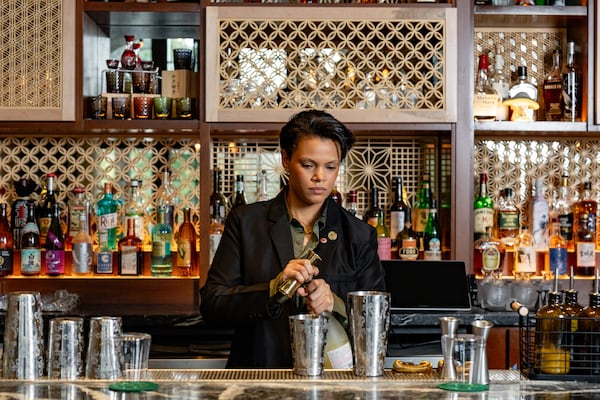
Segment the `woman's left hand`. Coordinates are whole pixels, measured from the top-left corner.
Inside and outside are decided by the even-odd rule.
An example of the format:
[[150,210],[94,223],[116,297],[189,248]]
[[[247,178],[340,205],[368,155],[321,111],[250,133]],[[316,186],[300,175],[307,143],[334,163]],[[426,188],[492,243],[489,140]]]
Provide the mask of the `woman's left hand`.
[[312,281],[297,290],[297,293],[305,298],[308,311],[315,314],[319,314],[323,312],[333,312],[334,297],[329,285],[324,279],[313,279]]

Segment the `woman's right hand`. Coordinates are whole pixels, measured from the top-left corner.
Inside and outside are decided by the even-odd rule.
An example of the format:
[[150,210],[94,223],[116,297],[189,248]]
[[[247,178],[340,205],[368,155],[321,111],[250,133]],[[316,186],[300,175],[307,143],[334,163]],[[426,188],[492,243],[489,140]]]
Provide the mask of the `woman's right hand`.
[[280,276],[281,277],[281,281],[285,281],[289,279],[293,279],[299,282],[301,285],[311,280],[318,275],[319,271],[317,267],[312,265],[310,261],[306,259],[291,259],[285,267]]

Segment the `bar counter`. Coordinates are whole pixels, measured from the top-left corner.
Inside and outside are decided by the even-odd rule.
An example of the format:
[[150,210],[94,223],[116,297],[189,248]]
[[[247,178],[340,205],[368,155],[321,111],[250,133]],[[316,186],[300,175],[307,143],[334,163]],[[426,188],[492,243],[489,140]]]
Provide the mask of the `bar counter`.
[[197,399],[239,400],[244,399],[276,400],[287,399],[365,400],[412,399],[553,399],[600,399],[600,384],[593,383],[550,381],[531,381],[522,379],[516,371],[492,370],[490,374],[491,383],[488,391],[476,392],[454,392],[437,388],[441,382],[433,375],[399,374],[387,369],[382,377],[372,378],[356,378],[351,371],[325,371],[322,376],[314,378],[299,377],[289,370],[151,370],[151,381],[158,384],[158,390],[142,392],[119,392],[109,389],[110,381],[97,380],[65,381],[0,381],[0,399],[38,399],[59,400],[92,399],[96,400],[111,399],[129,400],[176,399],[180,400]]

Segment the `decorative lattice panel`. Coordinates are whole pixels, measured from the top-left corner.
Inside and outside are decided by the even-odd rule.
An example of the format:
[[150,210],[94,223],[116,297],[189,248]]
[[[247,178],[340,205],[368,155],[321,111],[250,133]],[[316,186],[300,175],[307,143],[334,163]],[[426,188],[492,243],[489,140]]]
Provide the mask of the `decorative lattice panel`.
[[523,225],[528,223],[529,202],[531,198],[532,187],[536,179],[543,179],[546,199],[551,202],[558,194],[561,175],[565,173],[569,175],[569,195],[572,201],[579,201],[582,183],[587,180],[592,181],[593,195],[595,199],[599,195],[598,188],[600,184],[600,140],[572,139],[563,140],[476,140],[474,152],[475,168],[474,187],[478,188],[478,174],[484,172],[488,174],[488,191],[496,203],[499,199],[501,190],[508,187],[513,188],[516,202],[521,211],[521,221]]
[[[199,144],[193,139],[137,138],[65,138],[5,137],[0,139],[0,179],[1,201],[11,204],[17,196],[13,183],[23,177],[34,180],[41,189],[45,184],[45,176],[48,172],[57,174],[58,199],[64,203],[72,196],[75,186],[84,186],[92,203],[98,200],[102,194],[104,182],[112,182],[116,190],[117,199],[126,200],[129,193],[129,182],[134,178],[142,181],[141,192],[149,218],[149,223],[155,223],[155,214],[156,194],[162,182],[162,171],[166,169],[171,170],[171,180],[180,202],[180,208],[187,207],[191,208],[194,222],[198,224],[199,186]],[[33,195],[39,199],[39,192]]]
[[[6,110],[6,114],[0,114],[1,119],[26,119],[31,120],[42,119],[61,120],[67,115],[75,115],[73,110],[63,113],[66,108],[65,97],[66,91],[71,97],[68,105],[72,107],[74,93],[63,89],[66,84],[69,88],[73,85],[64,81],[68,75],[72,81],[74,67],[74,13],[75,5],[73,0],[11,0],[0,2],[0,92],[0,111]],[[31,110],[42,110],[41,114],[26,112]]]
[[[566,49],[566,29],[538,28],[521,29],[501,27],[503,28],[475,28],[474,77],[477,77],[478,56],[482,53],[489,53],[489,69],[493,75],[496,55],[500,51],[505,61],[504,70],[511,82],[517,81],[517,66],[526,66],[528,77],[533,84],[538,87],[538,93],[542,94],[541,86],[546,75],[552,67],[552,54],[555,49]],[[544,115],[539,115],[537,119],[544,119]],[[543,100],[539,95],[539,101]]]
[[455,119],[454,102],[448,102],[454,91],[455,48],[449,45],[455,27],[448,22],[448,14],[454,14],[455,10],[446,8],[422,10],[416,9],[386,9],[385,14],[379,9],[335,8],[317,10],[313,8],[255,8],[250,12],[246,9],[220,7],[208,10],[210,18],[215,18],[208,24],[207,63],[214,56],[215,68],[207,67],[207,99],[214,98],[215,103],[207,102],[207,118],[219,120],[239,120],[254,115],[279,120],[291,112],[306,108],[326,109],[343,113],[345,121],[386,120],[402,121],[435,118],[439,121],[451,122]]
[[[397,139],[381,139],[359,140],[348,154],[338,177],[337,187],[344,197],[350,189],[355,189],[358,193],[358,207],[361,214],[369,205],[369,189],[375,185],[379,190],[379,205],[385,209],[391,202],[391,177],[396,176],[402,177],[410,202],[414,201],[421,172],[431,173],[433,188],[437,187],[438,180],[441,194],[436,197],[450,200],[450,146],[436,144],[430,139],[399,138]],[[258,178],[261,170],[267,170],[269,194],[273,197],[279,192],[282,183],[287,181],[281,162],[280,152],[277,140],[256,142],[242,141],[231,142],[214,139],[212,147],[212,167],[222,170],[222,190],[232,203],[235,187],[235,176],[239,174],[244,175],[245,191],[248,202],[254,202],[259,188]]]

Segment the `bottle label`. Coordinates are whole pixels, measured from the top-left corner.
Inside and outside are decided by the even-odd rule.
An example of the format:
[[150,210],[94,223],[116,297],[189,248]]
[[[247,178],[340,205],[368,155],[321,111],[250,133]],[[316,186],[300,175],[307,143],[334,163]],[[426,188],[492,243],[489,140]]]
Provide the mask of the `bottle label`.
[[100,215],[98,218],[98,230],[101,232],[107,232],[112,229],[116,229],[117,228],[118,220],[118,215],[115,211],[115,213],[111,213]]
[[548,248],[548,236],[549,207],[548,202],[542,201],[533,203],[532,214],[533,233],[534,245],[537,250],[544,250]]
[[69,224],[68,235],[72,238],[78,234],[81,228],[80,214],[85,213],[85,207],[81,206],[72,206],[69,213]]
[[576,71],[571,71],[562,75],[562,95],[563,115],[563,119],[567,121],[575,121],[579,117],[581,105],[578,102],[580,95],[579,93],[580,89],[579,85],[580,85]]
[[486,272],[490,272],[495,271],[500,267],[501,254],[498,248],[494,245],[491,245],[485,249],[482,253],[482,270]]
[[36,274],[40,273],[41,269],[41,250],[36,248],[30,248],[26,249],[21,249],[21,269],[22,273],[27,274]]
[[144,239],[144,220],[143,216],[137,215],[128,215],[130,216],[126,216],[125,226],[126,224],[127,226],[127,220],[132,219],[134,222],[134,227],[136,235],[135,236],[141,240],[143,241]]
[[502,212],[498,213],[498,229],[503,230],[515,229],[519,229],[520,224],[518,211],[511,211],[509,212]]
[[171,254],[170,247],[170,242],[165,240],[156,240],[152,242],[152,257],[165,257],[170,255]]
[[72,248],[72,259],[73,257],[72,265],[73,273],[80,274],[86,274],[91,273],[92,257],[92,245],[89,243],[73,243]]
[[416,210],[415,215],[415,231],[418,232],[424,232],[427,224],[427,221],[429,217],[430,209],[426,208],[421,208]]
[[21,246],[21,240],[22,230],[27,222],[27,200],[17,199],[13,205],[13,211],[12,221],[13,233],[14,247],[19,250]]
[[403,210],[401,211],[390,211],[390,235],[394,240],[400,231],[401,233],[404,228],[405,222],[404,224],[405,214]]
[[555,274],[562,275],[567,273],[567,248],[549,248],[549,261],[550,271]]
[[349,369],[353,368],[353,359],[352,350],[349,341],[346,341],[343,345],[335,349],[331,350],[326,353],[328,357],[331,364],[331,368],[336,369]]
[[566,214],[560,215],[558,217],[560,224],[560,234],[568,241],[573,241],[573,213]]
[[131,246],[123,245],[120,249],[120,271],[121,275],[137,275],[138,271],[138,257],[137,246]]
[[476,120],[481,119],[495,119],[497,112],[497,108],[499,101],[499,97],[495,94],[475,93],[474,100],[474,115]]
[[391,239],[389,238],[377,238],[378,248],[378,255],[381,261],[382,260],[390,260],[391,258]]
[[402,243],[402,247],[399,252],[399,257],[403,260],[416,260],[419,254],[419,250],[416,245],[416,239],[409,238],[411,239],[403,239]]
[[11,249],[0,249],[0,271],[9,272],[7,273],[12,273],[13,269],[13,253]]
[[517,273],[536,274],[536,257],[535,250],[533,246],[518,246],[516,255],[514,271]]
[[439,238],[431,238],[428,243],[428,247],[424,252],[424,259],[427,260],[442,260],[441,243]]
[[65,270],[65,263],[64,250],[47,250],[45,254],[46,268],[48,275],[57,275],[64,274]]
[[187,268],[191,267],[191,256],[192,250],[191,252],[192,245],[190,241],[186,239],[179,239],[178,243],[176,263],[176,267]]
[[576,254],[577,266],[584,267],[595,267],[595,242],[576,242]]
[[39,222],[40,242],[43,247],[46,243],[46,239],[51,222],[51,218],[44,217],[39,217]]
[[479,208],[474,210],[474,233],[486,233],[486,227],[493,226],[494,210],[491,208]]
[[214,233],[209,235],[209,258],[211,265],[213,260],[213,259],[219,245],[222,235],[221,233]]
[[112,252],[104,252],[102,251],[97,253],[96,273],[101,274],[113,274],[113,256]]

